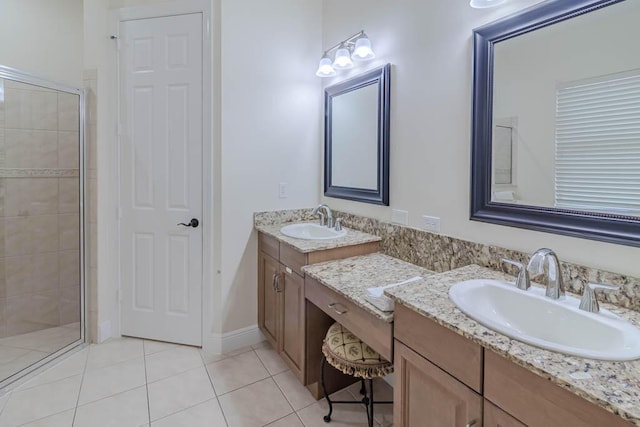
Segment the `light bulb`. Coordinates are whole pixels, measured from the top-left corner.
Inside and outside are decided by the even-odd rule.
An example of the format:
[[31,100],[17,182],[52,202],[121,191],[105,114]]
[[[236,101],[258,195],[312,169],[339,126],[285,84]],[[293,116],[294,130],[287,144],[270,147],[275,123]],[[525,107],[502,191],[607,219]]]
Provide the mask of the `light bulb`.
[[351,59],[349,49],[343,43],[336,52],[335,57],[333,64],[333,68],[338,69],[347,69],[353,67],[353,63]]
[[318,68],[316,72],[316,76],[321,77],[328,77],[335,76],[336,73],[332,65],[331,59],[325,54],[322,58],[319,64]]
[[488,8],[492,7],[497,6],[505,2],[507,0],[470,0],[470,6],[474,8]]
[[367,36],[363,34],[363,36],[356,40],[355,48],[351,57],[353,60],[360,61],[364,61],[374,59],[375,55],[371,47],[371,43]]

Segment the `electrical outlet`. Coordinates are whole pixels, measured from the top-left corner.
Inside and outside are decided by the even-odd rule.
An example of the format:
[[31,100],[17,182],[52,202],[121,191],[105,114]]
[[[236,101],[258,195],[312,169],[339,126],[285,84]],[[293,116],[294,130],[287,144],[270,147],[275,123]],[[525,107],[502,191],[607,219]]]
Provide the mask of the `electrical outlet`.
[[280,182],[282,183],[279,183],[279,188],[278,195],[279,193],[279,198],[283,199],[288,197],[288,184],[284,182]]
[[408,225],[408,211],[393,209],[392,212],[392,222],[397,224],[404,225]]
[[440,232],[440,218],[426,215],[422,215],[423,223],[423,228],[426,230],[434,232]]

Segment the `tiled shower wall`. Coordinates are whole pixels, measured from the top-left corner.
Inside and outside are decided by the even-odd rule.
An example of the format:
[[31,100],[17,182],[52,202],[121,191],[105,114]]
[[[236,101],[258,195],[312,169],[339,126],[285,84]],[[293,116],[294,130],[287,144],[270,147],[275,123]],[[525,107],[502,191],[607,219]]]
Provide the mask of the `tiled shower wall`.
[[97,336],[97,305],[97,210],[97,164],[96,160],[97,140],[97,70],[93,69],[84,71],[84,81],[86,110],[85,125],[85,168],[86,172],[85,189],[85,231],[86,253],[86,296],[87,312],[86,327],[87,341],[94,342]]
[[6,80],[0,81],[0,338],[80,321],[79,226],[79,135],[78,96]]

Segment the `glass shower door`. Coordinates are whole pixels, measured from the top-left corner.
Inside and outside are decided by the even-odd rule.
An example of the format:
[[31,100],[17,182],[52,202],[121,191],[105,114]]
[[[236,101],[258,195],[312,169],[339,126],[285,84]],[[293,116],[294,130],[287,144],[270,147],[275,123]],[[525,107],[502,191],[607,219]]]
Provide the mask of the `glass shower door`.
[[82,139],[82,91],[34,78],[0,66],[0,386],[12,381],[61,353],[84,341],[83,291]]

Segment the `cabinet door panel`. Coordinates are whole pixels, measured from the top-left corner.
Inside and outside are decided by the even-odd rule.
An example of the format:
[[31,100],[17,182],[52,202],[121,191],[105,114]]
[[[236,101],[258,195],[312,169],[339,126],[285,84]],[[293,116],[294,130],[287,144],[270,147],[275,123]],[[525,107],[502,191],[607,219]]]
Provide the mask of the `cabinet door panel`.
[[521,367],[494,352],[485,351],[485,369],[484,396],[513,416],[530,426],[561,427],[632,427],[631,423],[616,415],[562,388],[548,380]]
[[484,403],[484,427],[528,427],[522,423],[487,400],[485,398]]
[[471,424],[475,427],[482,427],[482,398],[466,386],[398,341],[395,341],[395,372],[397,384],[394,388],[394,425],[400,427],[456,427]]
[[282,325],[281,348],[282,355],[289,364],[293,372],[301,379],[303,371],[304,333],[304,279],[287,267],[281,266],[282,272],[280,290],[282,294],[283,309],[282,310]]
[[279,271],[279,265],[278,261],[260,251],[259,258],[259,296],[258,300],[259,312],[259,326],[267,339],[276,349],[278,344],[280,320],[279,312],[280,307],[279,300],[279,294],[274,287],[275,279]]

